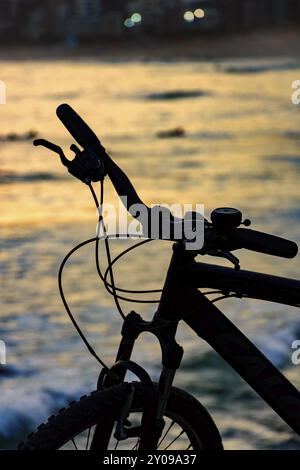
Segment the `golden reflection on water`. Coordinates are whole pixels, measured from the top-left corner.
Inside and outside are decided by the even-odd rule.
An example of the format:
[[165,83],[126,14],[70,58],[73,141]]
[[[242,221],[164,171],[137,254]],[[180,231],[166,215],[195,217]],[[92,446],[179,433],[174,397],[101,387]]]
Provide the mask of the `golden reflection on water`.
[[[299,156],[299,109],[291,103],[291,84],[297,74],[295,70],[273,71],[255,74],[240,74],[226,73],[216,64],[201,63],[159,64],[105,64],[88,61],[68,62],[10,62],[1,65],[1,77],[7,84],[7,104],[1,108],[1,135],[11,132],[22,133],[30,129],[38,131],[39,135],[63,145],[66,150],[72,140],[55,116],[55,107],[66,100],[79,111],[98,134],[113,157],[129,175],[147,203],[204,203],[208,209],[223,205],[237,206],[254,213],[288,207],[298,207],[297,174],[294,167],[279,156]],[[45,173],[62,179],[42,181],[37,177],[34,182],[18,182],[2,186],[1,210],[3,223],[14,224],[33,223],[44,224],[94,218],[95,214],[85,187],[66,175],[57,158],[44,149],[32,147],[30,142],[1,143],[0,150],[1,171],[16,172],[21,178]],[[204,91],[203,97],[175,100],[148,100],[144,97],[151,93],[181,89]],[[157,139],[156,131],[183,126],[187,136],[180,139]],[[107,201],[117,201],[107,188]]]
[[[268,71],[260,73],[226,73],[226,63],[102,63],[88,60],[74,61],[12,61],[0,64],[0,77],[7,84],[7,104],[0,107],[0,159],[2,236],[6,244],[0,255],[5,270],[2,287],[5,294],[1,320],[8,338],[16,345],[10,350],[10,361],[38,370],[40,375],[26,385],[22,377],[20,389],[23,395],[25,388],[31,396],[33,386],[39,391],[54,378],[63,391],[73,383],[86,386],[97,375],[98,369],[87,355],[68,321],[58,296],[56,277],[59,264],[67,250],[83,239],[95,236],[96,214],[87,187],[67,174],[56,156],[41,148],[34,148],[30,142],[4,142],[1,136],[13,132],[21,134],[31,129],[37,131],[39,135],[60,145],[67,151],[72,139],[55,116],[55,109],[62,102],[69,102],[94,129],[111,155],[132,180],[142,198],[148,203],[205,203],[206,217],[213,208],[226,205],[241,208],[245,216],[252,219],[254,228],[300,241],[299,221],[300,193],[299,185],[300,151],[299,108],[291,103],[291,83],[300,76],[300,69]],[[214,359],[206,345],[200,342],[183,326],[179,332],[179,340],[186,350],[182,373],[178,374],[177,384],[200,396],[213,413],[224,434],[227,448],[267,447],[288,440],[290,435],[286,428],[278,435],[276,426],[281,424],[273,418],[259,400],[250,402],[242,384]],[[87,248],[76,255],[67,270],[65,280],[67,298],[93,344],[111,364],[119,339],[120,321],[109,298],[95,276],[92,251]],[[299,312],[292,308],[259,302],[230,300],[221,304],[236,324],[283,367],[293,382],[299,385],[299,371],[289,365],[289,346],[299,328]],[[162,284],[170,255],[170,244],[155,242],[118,265],[117,280],[123,287],[159,288]],[[289,261],[250,253],[239,253],[243,267],[299,278],[299,258]],[[157,377],[160,360],[158,347],[148,335],[139,345],[135,357]],[[171,100],[148,100],[148,94],[176,90],[199,90],[205,93],[202,97]],[[179,127],[185,128],[186,136],[175,139],[158,139],[156,132]],[[117,198],[108,180],[105,188],[106,202],[117,204]],[[194,380],[197,365],[201,370],[203,381]],[[261,422],[253,426],[252,406]],[[152,315],[153,308],[137,307],[147,315]],[[115,241],[113,250],[119,251],[123,244]],[[3,394],[4,407],[11,398]],[[205,262],[216,262],[211,258]]]

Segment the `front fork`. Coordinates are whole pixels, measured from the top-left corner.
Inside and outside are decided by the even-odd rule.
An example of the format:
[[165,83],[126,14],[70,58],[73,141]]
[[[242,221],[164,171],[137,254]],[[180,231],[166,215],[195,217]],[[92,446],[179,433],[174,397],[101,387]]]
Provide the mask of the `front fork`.
[[[165,423],[163,419],[169,397],[176,372],[180,365],[183,354],[183,348],[176,343],[175,336],[178,324],[178,321],[166,322],[155,318],[150,322],[145,322],[136,312],[131,312],[126,316],[121,333],[122,337],[117,354],[115,363],[109,371],[102,370],[99,377],[97,386],[98,390],[122,383],[128,370],[134,373],[140,380],[144,389],[144,405],[143,414],[140,426],[126,428],[127,418],[128,417],[133,399],[134,385],[131,386],[127,395],[126,400],[120,413],[114,436],[118,440],[123,440],[132,437],[140,437],[139,450],[146,451],[152,451],[156,449]],[[155,387],[148,373],[140,366],[130,360],[135,343],[140,334],[144,332],[151,332],[156,336],[160,343],[162,354],[162,369],[157,387]]]

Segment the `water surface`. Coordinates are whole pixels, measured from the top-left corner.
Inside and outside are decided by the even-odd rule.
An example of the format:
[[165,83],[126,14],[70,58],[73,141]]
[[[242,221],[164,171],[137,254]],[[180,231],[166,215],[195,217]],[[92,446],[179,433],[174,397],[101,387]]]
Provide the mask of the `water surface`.
[[[104,63],[93,60],[63,61],[32,61],[0,62],[1,78],[7,85],[7,104],[1,107],[1,136],[14,132],[21,135],[31,130],[63,147],[67,152],[72,140],[55,116],[55,107],[64,101],[73,105],[93,127],[116,162],[123,168],[147,203],[204,203],[207,217],[213,208],[226,205],[241,208],[245,217],[252,219],[254,228],[300,241],[299,218],[300,108],[291,103],[291,83],[300,76],[300,69],[274,63],[255,74],[255,60],[249,65],[236,61],[231,64],[214,62],[148,63]],[[65,404],[95,387],[99,367],[89,355],[69,322],[58,294],[56,275],[65,253],[77,243],[95,235],[96,218],[92,200],[86,187],[68,175],[55,156],[41,148],[34,148],[30,141],[4,142],[0,141],[2,237],[2,307],[0,317],[0,338],[6,341],[8,365],[0,376],[0,431],[1,447],[11,447],[36,425]],[[212,350],[183,325],[179,330],[178,340],[185,350],[183,365],[176,377],[176,384],[196,395],[210,411],[220,429],[226,449],[277,449],[300,448],[299,439]],[[92,247],[84,247],[68,264],[64,283],[69,303],[91,343],[107,363],[112,364],[120,336],[121,322],[112,301],[96,277]],[[219,304],[229,316],[299,388],[300,384],[300,368],[291,364],[291,342],[300,336],[299,309],[254,301],[226,300]],[[171,253],[171,245],[166,242],[153,242],[126,258],[117,268],[117,281],[121,286],[151,288],[161,286]],[[299,259],[283,260],[248,252],[239,254],[244,268],[299,278]],[[138,343],[135,356],[156,379],[159,375],[160,363],[159,347],[148,333]],[[159,140],[156,133],[177,127],[185,128],[185,137]],[[124,305],[125,312],[136,307],[149,319],[155,307]],[[106,186],[106,202],[116,203],[117,199],[108,180]],[[128,243],[115,241],[112,248],[115,254]],[[179,91],[189,92],[178,100],[173,95]]]

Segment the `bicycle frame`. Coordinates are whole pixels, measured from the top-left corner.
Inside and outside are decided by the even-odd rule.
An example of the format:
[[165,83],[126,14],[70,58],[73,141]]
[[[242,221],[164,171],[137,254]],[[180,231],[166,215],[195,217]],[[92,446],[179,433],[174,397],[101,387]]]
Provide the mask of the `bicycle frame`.
[[[246,271],[238,271],[228,268],[195,262],[195,253],[184,251],[183,244],[177,243],[173,247],[173,254],[164,286],[159,307],[152,321],[145,323],[137,313],[132,312],[127,316],[122,329],[122,338],[117,355],[116,364],[130,360],[135,341],[142,332],[148,331],[153,333],[159,340],[162,352],[162,370],[158,387],[157,418],[160,420],[164,411],[175,374],[180,365],[184,350],[176,343],[175,338],[178,322],[182,319],[200,337],[206,341],[268,404],[299,436],[300,434],[300,393],[264,355],[198,288],[209,287],[221,289],[225,292],[233,292],[240,296],[290,304],[300,304],[300,281]],[[126,367],[118,376],[118,382],[123,381],[126,373]],[[102,376],[99,385],[104,385]],[[147,443],[142,443],[148,451]]]

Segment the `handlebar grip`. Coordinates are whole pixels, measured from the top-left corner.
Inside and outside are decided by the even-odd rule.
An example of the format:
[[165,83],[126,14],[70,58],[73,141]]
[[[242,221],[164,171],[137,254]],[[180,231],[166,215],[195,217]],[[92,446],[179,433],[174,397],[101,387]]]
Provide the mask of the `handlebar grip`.
[[86,123],[83,120],[68,104],[62,104],[57,108],[56,113],[58,117],[70,133],[82,148],[86,149],[89,147],[100,143],[99,139]]
[[[132,184],[126,175],[109,156],[106,152],[100,141],[96,135],[78,114],[74,111],[70,105],[66,104],[62,104],[55,110],[58,117],[70,133],[80,145],[83,149],[87,149],[92,146],[95,146],[95,150],[99,155],[104,164],[108,174],[117,192],[120,197],[126,196],[126,208],[130,211],[130,207],[139,204],[143,205],[149,212],[149,208],[141,201]],[[137,217],[134,210],[133,216]]]
[[230,241],[237,244],[239,247],[262,253],[280,257],[289,258],[293,258],[297,255],[298,251],[298,247],[296,243],[279,237],[250,229],[242,229],[235,229],[230,235]]

